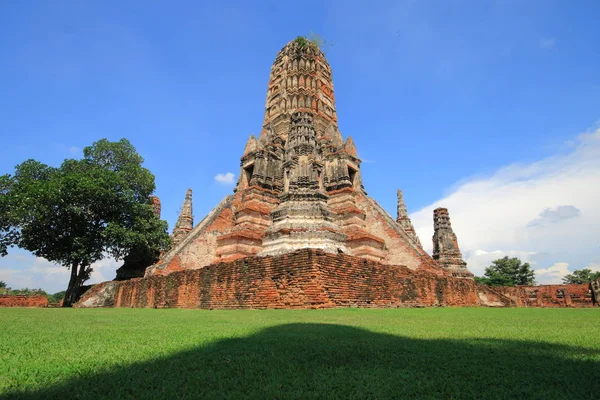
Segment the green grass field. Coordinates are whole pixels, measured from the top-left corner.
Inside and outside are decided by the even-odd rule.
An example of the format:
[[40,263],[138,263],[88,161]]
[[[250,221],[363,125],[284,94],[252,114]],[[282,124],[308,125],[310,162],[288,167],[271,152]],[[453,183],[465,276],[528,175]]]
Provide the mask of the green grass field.
[[600,394],[600,309],[527,309],[444,308],[440,309],[249,310],[229,311],[131,309],[0,309],[0,399],[120,399],[253,398],[270,399],[307,398],[372,399],[395,398],[490,398],[597,399]]

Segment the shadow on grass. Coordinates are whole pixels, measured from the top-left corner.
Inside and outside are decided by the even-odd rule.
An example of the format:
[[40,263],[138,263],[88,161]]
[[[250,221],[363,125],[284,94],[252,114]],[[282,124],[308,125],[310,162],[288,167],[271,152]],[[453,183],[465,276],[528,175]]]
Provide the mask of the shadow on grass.
[[586,349],[543,343],[500,340],[421,340],[371,332],[349,326],[320,324],[288,324],[269,328],[245,338],[221,340],[211,345],[175,354],[170,357],[118,368],[106,373],[73,379],[61,385],[32,393],[10,393],[5,399],[111,399],[142,398],[146,399],[233,398],[287,399],[292,398],[379,398],[515,398],[574,399],[595,398],[600,389],[598,353]]

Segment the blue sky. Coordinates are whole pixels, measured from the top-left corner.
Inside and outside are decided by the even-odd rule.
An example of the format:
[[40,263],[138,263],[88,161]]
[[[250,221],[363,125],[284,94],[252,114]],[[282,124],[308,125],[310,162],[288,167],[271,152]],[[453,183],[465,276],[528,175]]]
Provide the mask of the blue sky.
[[[369,194],[394,216],[396,188],[401,188],[423,244],[430,248],[432,206],[447,205],[469,267],[479,275],[490,257],[514,254],[533,263],[547,282],[574,268],[600,267],[600,244],[593,242],[593,227],[598,219],[600,165],[595,161],[600,149],[600,72],[600,30],[595,29],[600,8],[598,1],[341,1],[213,2],[25,1],[0,3],[0,135],[0,173],[10,173],[15,165],[30,157],[55,166],[65,158],[81,156],[82,148],[101,138],[128,138],[146,160],[145,165],[156,175],[157,193],[163,203],[163,217],[173,226],[188,186],[194,190],[194,214],[199,222],[234,186],[214,178],[219,174],[238,174],[239,158],[249,135],[260,133],[270,66],[281,47],[296,36],[316,32],[334,45],[325,48],[333,73],[341,134],[354,137],[362,164],[363,181]],[[45,264],[20,251],[0,260],[0,277],[15,287],[26,284],[59,290],[63,271],[36,266]],[[104,262],[95,279],[113,278],[114,263]]]

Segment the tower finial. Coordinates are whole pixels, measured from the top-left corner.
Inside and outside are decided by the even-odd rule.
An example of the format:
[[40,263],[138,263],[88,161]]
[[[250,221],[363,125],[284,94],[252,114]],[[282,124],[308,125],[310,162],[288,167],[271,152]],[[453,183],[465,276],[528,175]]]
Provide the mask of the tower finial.
[[262,135],[286,136],[290,116],[297,112],[312,112],[315,117],[315,128],[320,133],[325,131],[329,125],[333,124],[337,129],[337,119],[332,74],[331,68],[319,46],[303,37],[298,37],[285,45],[277,55],[272,66],[268,85]]
[[417,235],[413,225],[409,217],[408,216],[407,209],[405,204],[402,190],[398,189],[397,192],[397,219],[396,221],[413,241],[420,247],[423,247]]
[[172,242],[173,246],[179,243],[193,228],[192,200],[192,189],[188,187],[185,198],[180,215],[178,219],[172,234]]
[[404,201],[403,193],[401,189],[397,189],[397,221],[399,222],[403,217],[407,217],[407,210]]

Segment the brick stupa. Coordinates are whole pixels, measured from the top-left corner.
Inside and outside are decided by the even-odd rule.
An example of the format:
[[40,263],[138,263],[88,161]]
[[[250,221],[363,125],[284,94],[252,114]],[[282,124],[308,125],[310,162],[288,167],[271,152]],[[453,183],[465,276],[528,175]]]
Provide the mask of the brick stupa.
[[250,136],[243,150],[238,181],[233,193],[225,198],[195,226],[192,211],[192,193],[189,189],[172,235],[172,247],[141,275],[137,266],[123,267],[120,274],[122,280],[96,284],[82,298],[77,307],[281,308],[386,307],[495,304],[508,304],[500,295],[477,287],[463,260],[446,210],[435,212],[434,258],[424,251],[407,212],[402,192],[398,191],[397,218],[393,218],[368,196],[362,183],[361,162],[352,138],[344,140],[338,128],[331,69],[322,51],[307,40],[299,38],[285,45],[278,54],[272,67],[268,86],[264,121],[259,137]]
[[245,146],[241,160],[239,179],[232,195],[228,196],[197,225],[193,228],[191,194],[189,190],[173,235],[173,247],[153,266],[146,271],[146,276],[161,275],[180,270],[201,268],[207,265],[253,256],[281,255],[305,248],[313,248],[336,254],[341,253],[393,265],[403,265],[413,269],[440,270],[440,265],[424,251],[407,214],[402,194],[398,191],[398,215],[395,221],[366,193],[361,178],[360,161],[352,138],[343,139],[338,126],[331,69],[322,51],[310,42],[296,39],[287,44],[278,54],[272,67],[267,91],[266,108],[262,130],[258,138],[251,136]]

